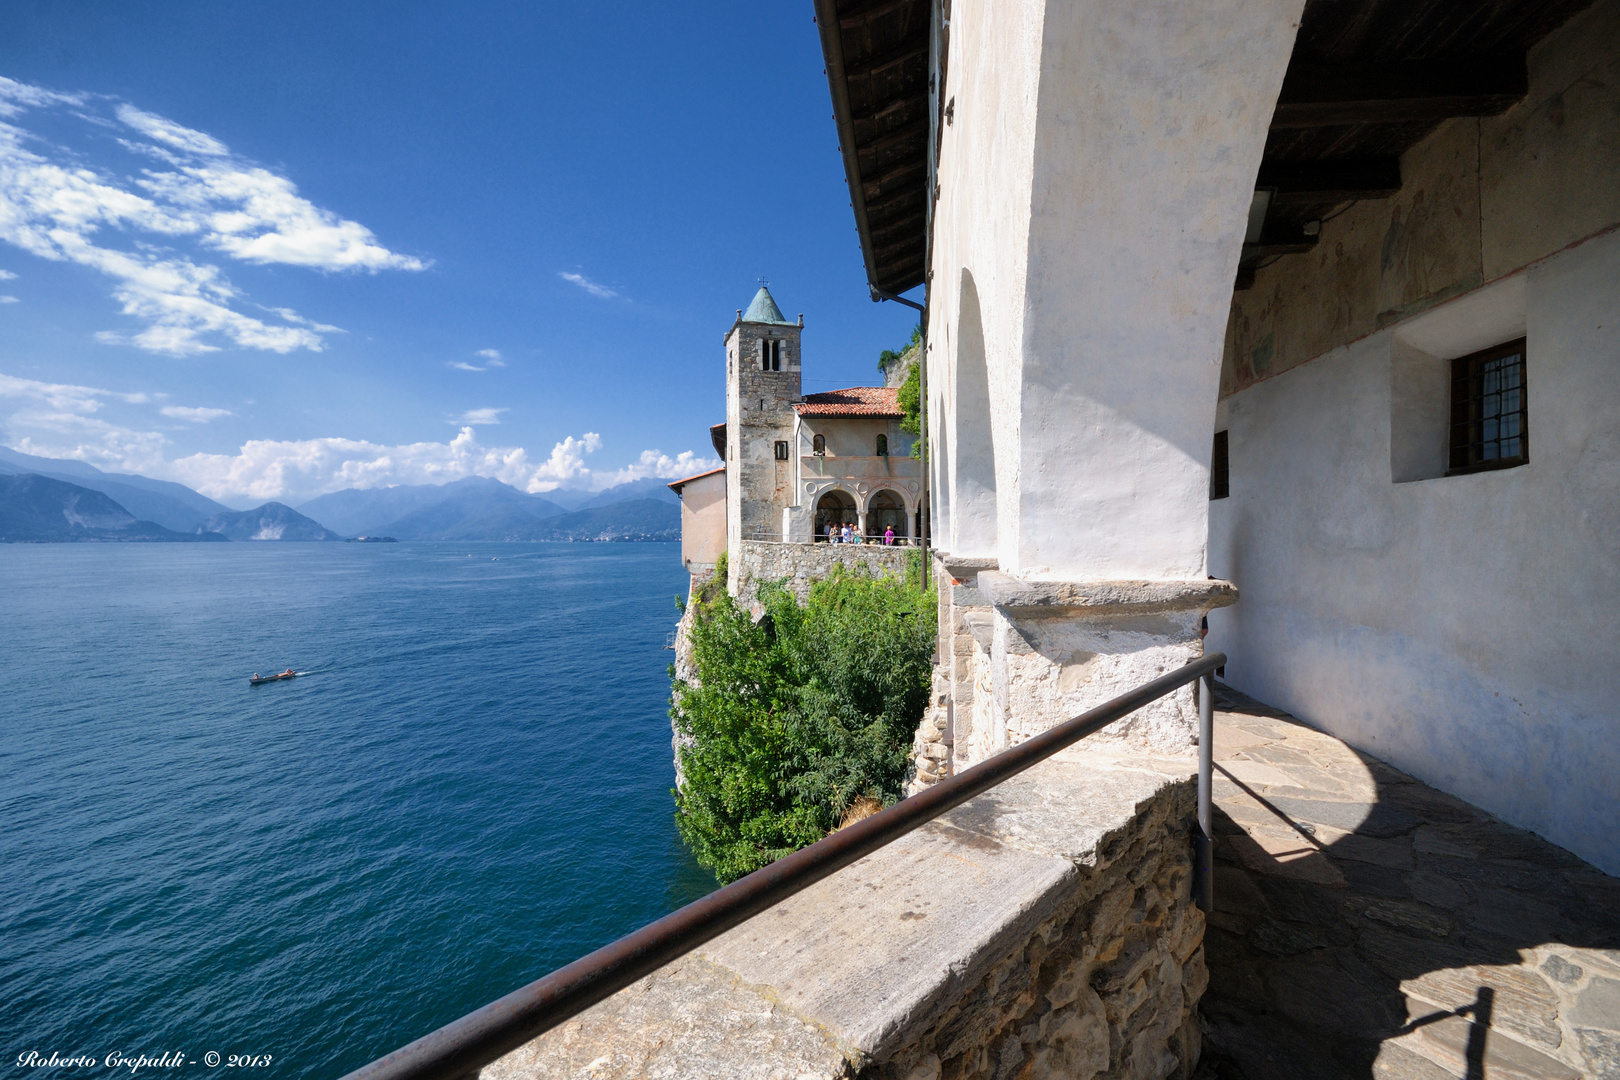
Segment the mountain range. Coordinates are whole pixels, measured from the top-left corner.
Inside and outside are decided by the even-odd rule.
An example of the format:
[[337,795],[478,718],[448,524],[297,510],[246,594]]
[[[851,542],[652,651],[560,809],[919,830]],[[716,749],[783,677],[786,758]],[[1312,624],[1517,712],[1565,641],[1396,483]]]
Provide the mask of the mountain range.
[[278,502],[271,502],[249,511],[227,511],[212,516],[196,530],[201,533],[216,533],[235,541],[342,541],[344,537],[327,529],[318,522]]
[[214,532],[184,533],[136,517],[105,493],[40,474],[0,474],[0,542],[21,543],[100,541],[104,542],[221,541],[227,538]]
[[[9,539],[226,539],[246,541],[322,541],[354,536],[385,536],[402,540],[667,540],[680,538],[679,500],[661,479],[635,480],[600,492],[560,491],[535,496],[493,479],[472,477],[440,485],[405,485],[374,489],[350,489],[324,495],[292,507],[274,501],[244,512],[233,510],[181,484],[131,474],[107,473],[79,461],[38,457],[0,447],[0,479],[32,476],[74,489],[39,487],[0,504],[0,540]],[[74,518],[125,523],[75,527]],[[87,492],[104,497],[106,504],[73,492]],[[90,508],[91,519],[77,508]],[[143,535],[146,525],[158,531]]]
[[106,473],[80,461],[37,457],[0,447],[0,475],[36,474],[98,492],[109,497],[137,519],[149,521],[176,532],[190,532],[215,513],[228,512],[229,508],[181,484],[157,480],[134,474]]

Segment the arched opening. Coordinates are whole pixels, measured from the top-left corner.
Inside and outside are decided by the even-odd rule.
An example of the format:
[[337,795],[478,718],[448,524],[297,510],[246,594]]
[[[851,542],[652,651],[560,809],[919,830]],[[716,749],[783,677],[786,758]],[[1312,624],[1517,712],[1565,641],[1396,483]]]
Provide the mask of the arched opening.
[[877,492],[869,499],[867,515],[867,532],[870,537],[881,540],[885,538],[887,530],[892,528],[897,541],[909,535],[909,518],[903,498],[892,490],[885,489]]
[[846,525],[855,526],[858,520],[855,501],[849,493],[838,489],[833,489],[824,493],[816,503],[814,530],[814,538],[817,543],[827,541],[829,528],[836,529]]
[[887,435],[881,433],[876,436],[876,456],[883,457],[887,457],[889,452]]
[[986,354],[978,293],[971,271],[962,269],[956,340],[954,452],[951,473],[952,492],[951,547],[952,553],[967,556],[987,556],[996,554],[997,526],[995,451],[992,429]]
[[813,453],[817,455],[824,455],[826,450],[826,443],[825,436],[821,434],[817,434],[813,436],[812,445]]

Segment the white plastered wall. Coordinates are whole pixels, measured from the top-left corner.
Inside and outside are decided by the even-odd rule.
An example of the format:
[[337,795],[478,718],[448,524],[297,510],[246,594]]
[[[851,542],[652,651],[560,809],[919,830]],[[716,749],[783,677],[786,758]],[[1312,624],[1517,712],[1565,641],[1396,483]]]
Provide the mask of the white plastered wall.
[[947,99],[955,120],[943,132],[930,292],[930,388],[946,452],[942,528],[948,549],[965,505],[955,482],[975,439],[954,395],[965,270],[978,297],[995,453],[996,520],[994,552],[1003,570],[1030,579],[1190,579],[1204,575],[1208,444],[1231,288],[1255,172],[1298,22],[1301,0],[1225,0],[1195,8],[1166,0],[1094,0],[1086,3],[958,1],[953,6]]
[[[1210,570],[1239,584],[1241,604],[1211,614],[1210,646],[1230,654],[1227,676],[1234,685],[1571,850],[1612,874],[1620,869],[1620,518],[1620,233],[1608,232],[1517,274],[1259,383],[1225,400],[1221,418],[1230,434],[1231,498],[1211,503]],[[1523,467],[1447,478],[1413,460],[1439,432],[1415,395],[1434,391],[1420,367],[1525,333],[1531,461]]]
[[[1302,0],[1217,0],[1197,7],[1167,0],[954,0],[945,98],[954,121],[943,130],[931,266],[929,349],[930,410],[942,490],[935,503],[942,546],[957,559],[992,559],[1021,582],[1176,581],[1197,597],[1205,575],[1208,456],[1231,288],[1266,132],[1297,30]],[[987,651],[993,702],[975,693],[973,733],[986,752],[1035,733],[1199,655],[1198,599],[1167,611],[1036,615],[1011,599],[988,613],[994,628],[975,648]],[[1132,739],[1161,751],[1186,750],[1197,728],[1190,689],[1125,725]],[[981,351],[986,380],[980,393],[970,371]]]

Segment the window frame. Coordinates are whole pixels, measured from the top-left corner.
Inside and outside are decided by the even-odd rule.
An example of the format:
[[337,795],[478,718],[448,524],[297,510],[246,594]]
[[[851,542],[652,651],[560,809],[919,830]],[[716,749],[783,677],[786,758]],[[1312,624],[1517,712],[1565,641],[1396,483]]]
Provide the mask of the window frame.
[[[1448,477],[1513,468],[1528,464],[1528,354],[1526,337],[1519,337],[1451,360],[1448,383],[1447,468],[1444,475]],[[1483,457],[1486,443],[1500,444],[1503,440],[1499,425],[1496,439],[1487,440],[1482,436],[1485,423],[1484,409],[1487,397],[1481,376],[1485,365],[1514,355],[1518,357],[1516,386],[1508,389],[1518,391],[1518,408],[1510,412],[1497,411],[1494,420],[1517,413],[1517,435],[1520,453],[1512,457]]]
[[889,456],[888,439],[886,433],[880,433],[876,435],[875,446],[876,456],[883,457]]
[[1210,473],[1210,501],[1230,498],[1230,474],[1229,429],[1215,432],[1213,437]]
[[774,455],[776,461],[786,461],[790,459],[790,449],[788,440],[775,440]]
[[821,434],[814,434],[812,438],[812,453],[816,455],[825,455],[826,451],[825,435]]

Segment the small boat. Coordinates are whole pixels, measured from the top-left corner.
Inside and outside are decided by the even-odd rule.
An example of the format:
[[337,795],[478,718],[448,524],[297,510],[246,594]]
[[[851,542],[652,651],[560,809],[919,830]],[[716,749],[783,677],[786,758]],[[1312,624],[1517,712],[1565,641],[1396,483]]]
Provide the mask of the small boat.
[[295,678],[299,673],[290,668],[281,673],[269,676],[261,676],[255,673],[250,679],[250,685],[260,685],[269,682],[287,680]]

